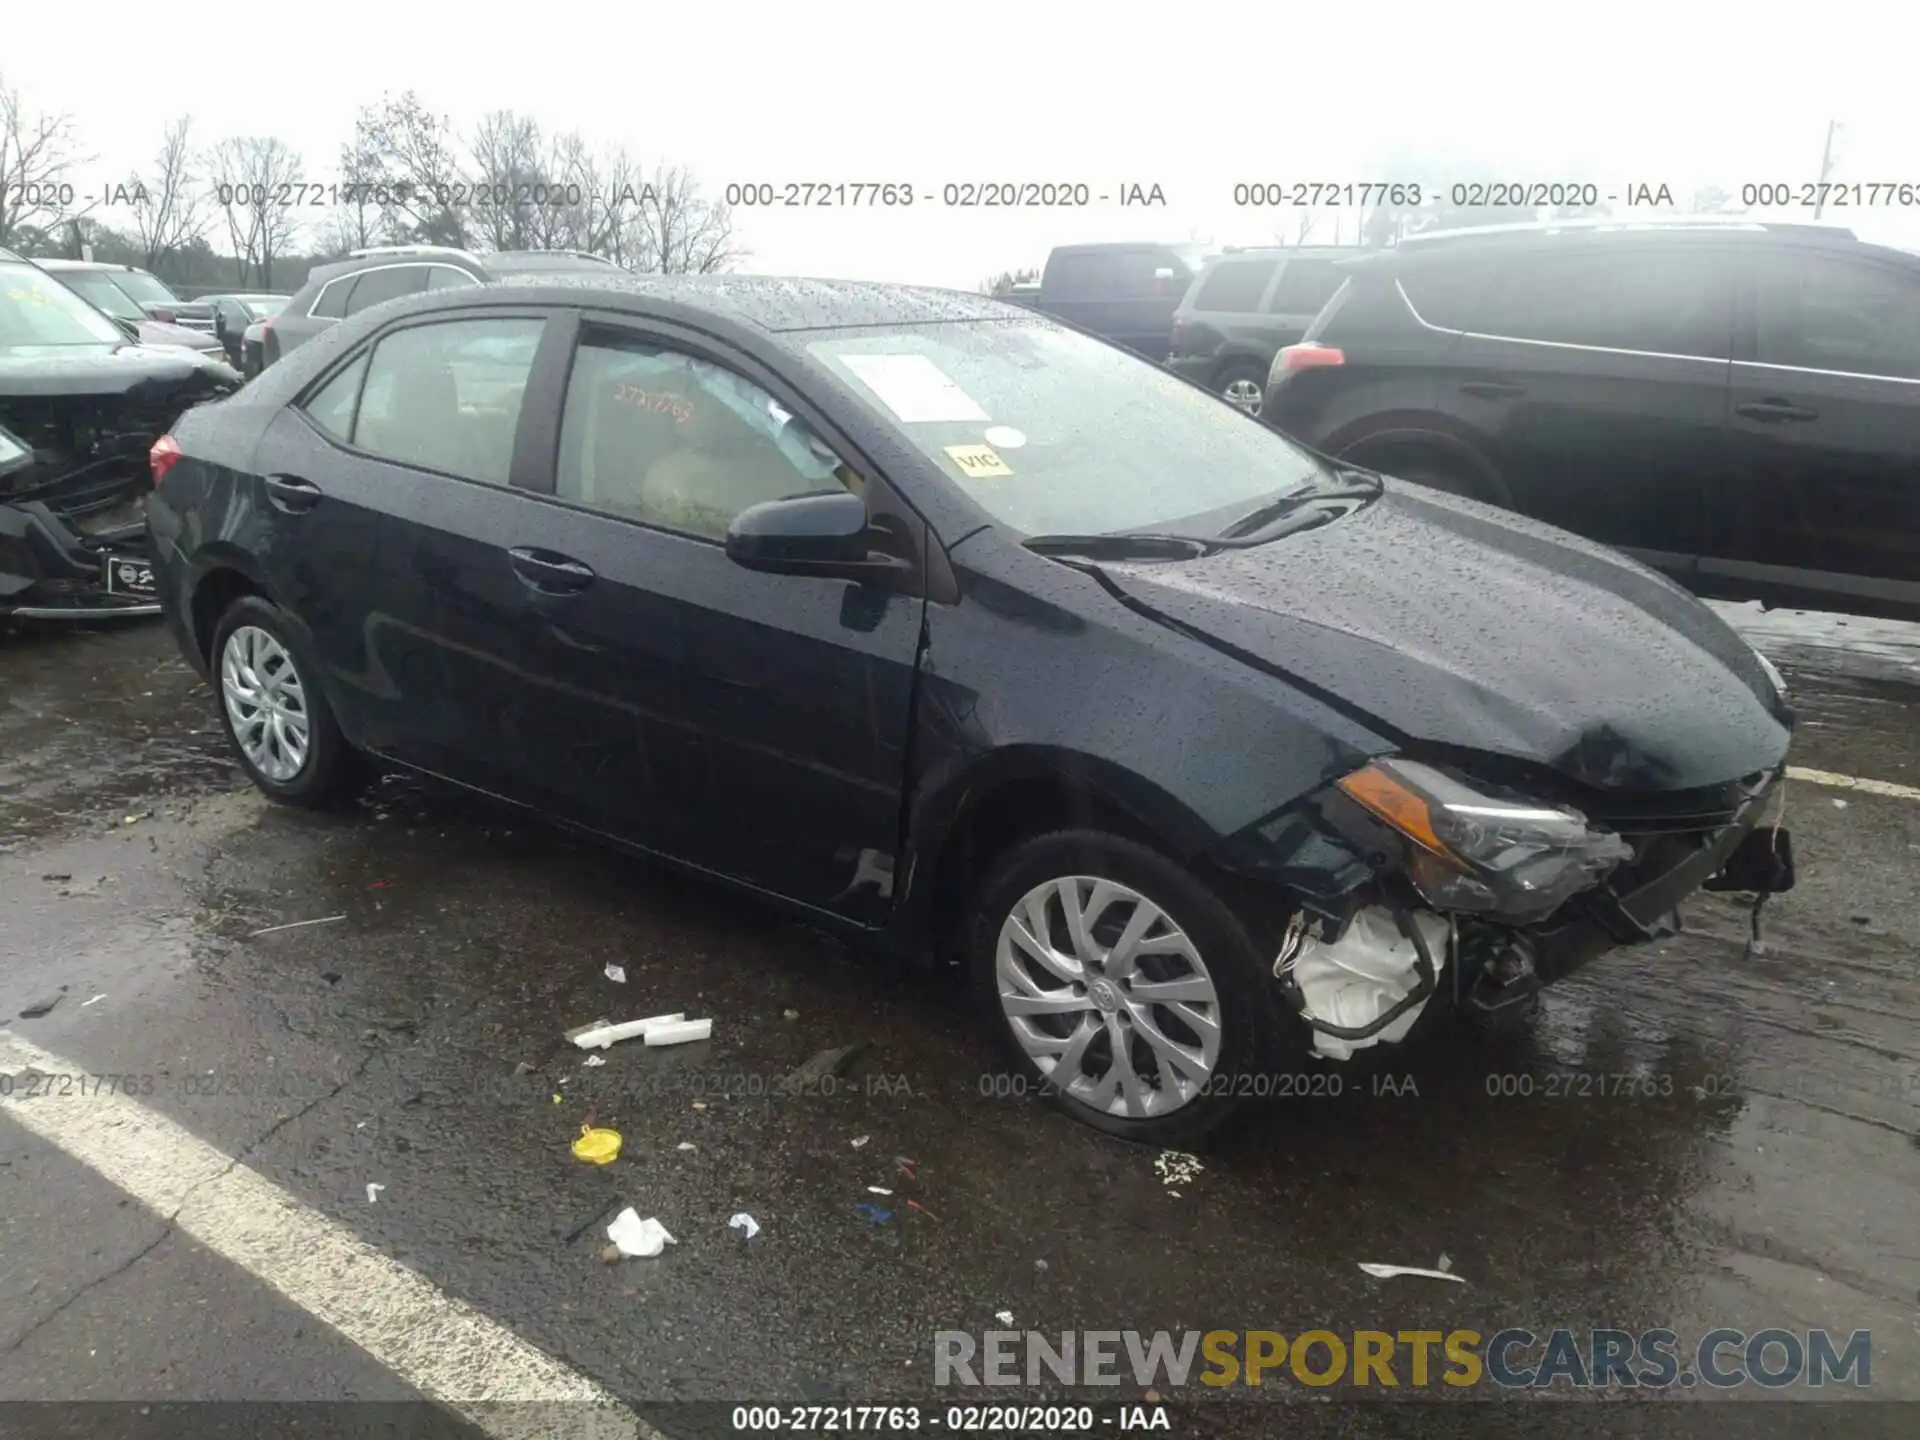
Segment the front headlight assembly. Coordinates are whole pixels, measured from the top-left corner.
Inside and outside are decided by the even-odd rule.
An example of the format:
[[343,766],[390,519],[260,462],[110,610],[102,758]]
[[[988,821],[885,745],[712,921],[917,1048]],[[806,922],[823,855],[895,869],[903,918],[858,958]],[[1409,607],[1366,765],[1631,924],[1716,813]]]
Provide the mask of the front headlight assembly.
[[1617,834],[1592,828],[1579,811],[1566,807],[1486,794],[1450,774],[1408,759],[1380,759],[1336,782],[1341,792],[1411,843],[1408,879],[1435,910],[1487,914],[1521,923],[1542,919],[1573,895],[1597,885],[1634,851]]

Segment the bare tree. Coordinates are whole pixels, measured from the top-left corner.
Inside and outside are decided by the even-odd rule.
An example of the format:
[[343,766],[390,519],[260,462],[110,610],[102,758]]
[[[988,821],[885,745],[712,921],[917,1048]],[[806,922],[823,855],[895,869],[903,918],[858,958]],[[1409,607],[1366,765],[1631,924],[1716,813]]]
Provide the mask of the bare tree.
[[319,242],[327,253],[343,256],[354,250],[371,246],[387,235],[382,206],[378,202],[378,187],[384,180],[383,158],[375,120],[365,109],[356,118],[353,137],[343,144],[339,153],[336,199]]
[[64,218],[76,219],[92,206],[75,207],[78,197],[66,177],[73,166],[93,158],[76,154],[77,137],[70,117],[64,114],[30,113],[17,90],[0,81],[0,246],[14,246],[17,231],[32,231],[42,243],[55,224]]
[[659,166],[633,197],[626,248],[632,253],[623,263],[645,273],[713,273],[727,268],[746,254],[733,241],[731,207],[704,198],[693,174],[684,167]]
[[1829,120],[1818,178],[1814,218],[1817,222],[1822,216],[1825,206],[1826,192],[1825,187],[1840,157],[1834,152],[1834,140],[1841,127],[1837,120]]
[[982,280],[979,287],[982,293],[996,297],[1006,296],[1018,285],[1034,282],[1040,280],[1040,270],[1029,267],[1012,270],[1004,270],[995,275]]
[[544,241],[540,232],[552,229],[552,207],[538,121],[509,110],[494,110],[483,117],[467,145],[473,159],[472,179],[476,188],[471,223],[480,241],[495,250],[520,250],[536,248]]
[[191,116],[181,116],[168,125],[150,177],[133,173],[124,188],[130,192],[135,236],[145,257],[145,268],[151,270],[192,240],[203,236],[211,218],[206,209],[207,197],[200,184],[197,158],[190,142]]
[[1714,214],[1737,213],[1731,194],[1723,188],[1715,185],[1704,185],[1696,188],[1690,195],[1687,208],[1690,214]]
[[357,118],[355,148],[369,157],[376,194],[386,238],[394,241],[459,246],[470,244],[470,210],[456,203],[463,170],[459,162],[459,146],[447,118],[430,112],[411,89],[398,97],[386,96],[376,105],[364,107]]
[[1316,227],[1318,216],[1313,209],[1301,207],[1295,216],[1290,239],[1285,230],[1276,231],[1274,237],[1277,244],[1284,246],[1300,246],[1305,244]]
[[235,137],[221,142],[214,150],[212,160],[216,201],[223,212],[236,263],[238,283],[271,288],[273,259],[289,252],[298,234],[298,209],[282,203],[282,188],[297,183],[303,169],[299,154],[277,137]]

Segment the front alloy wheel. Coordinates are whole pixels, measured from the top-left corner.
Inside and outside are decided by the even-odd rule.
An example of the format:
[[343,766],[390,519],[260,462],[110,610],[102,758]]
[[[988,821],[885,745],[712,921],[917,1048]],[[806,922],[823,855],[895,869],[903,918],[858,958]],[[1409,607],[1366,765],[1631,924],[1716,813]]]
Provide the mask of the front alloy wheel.
[[1052,878],[1030,888],[1005,917],[996,943],[994,971],[999,1006],[1021,1049],[1058,1093],[1100,1115],[1127,1121],[1168,1116],[1203,1095],[1220,1059],[1222,1036],[1220,995],[1199,949],[1182,928],[1145,894],[1116,881],[1085,874]]
[[282,785],[294,782],[308,762],[312,746],[312,730],[305,685],[290,654],[273,635],[256,626],[243,625],[230,632],[221,651],[221,686],[233,737],[252,767],[267,779]]

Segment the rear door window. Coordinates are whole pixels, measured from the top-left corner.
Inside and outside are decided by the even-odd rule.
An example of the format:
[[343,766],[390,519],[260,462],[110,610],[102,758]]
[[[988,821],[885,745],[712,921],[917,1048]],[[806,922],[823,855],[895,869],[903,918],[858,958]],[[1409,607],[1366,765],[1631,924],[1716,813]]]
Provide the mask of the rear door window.
[[1920,379],[1920,288],[1911,277],[1877,266],[1798,253],[1765,257],[1757,268],[1755,290],[1756,360],[1770,365],[1907,379]]
[[1283,315],[1317,315],[1340,287],[1345,277],[1330,259],[1294,258],[1287,261],[1267,307],[1268,312]]
[[1514,256],[1470,328],[1481,334],[1590,347],[1725,359],[1730,355],[1732,267],[1725,251],[1691,244],[1684,246],[1624,246],[1570,253]]
[[482,317],[413,325],[384,336],[372,350],[351,439],[358,448],[401,463],[495,485],[507,484],[521,403],[544,324],[537,318]]
[[401,265],[377,268],[363,273],[353,288],[351,296],[346,303],[346,315],[357,314],[379,303],[405,295],[418,293],[426,287],[428,267],[420,265]]
[[1110,294],[1119,287],[1121,273],[1118,256],[1111,252],[1078,252],[1059,256],[1053,263],[1043,281],[1043,289],[1054,290],[1061,298],[1082,298]]
[[1258,309],[1260,299],[1278,268],[1278,260],[1223,261],[1203,276],[1192,308],[1198,311],[1251,313]]

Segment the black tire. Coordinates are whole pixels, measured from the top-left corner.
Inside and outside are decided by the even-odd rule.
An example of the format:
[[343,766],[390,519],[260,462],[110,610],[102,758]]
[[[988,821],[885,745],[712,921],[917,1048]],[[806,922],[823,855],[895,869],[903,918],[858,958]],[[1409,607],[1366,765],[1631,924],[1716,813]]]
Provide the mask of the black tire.
[[[969,977],[1020,1080],[1015,1089],[1041,1093],[1073,1118],[1123,1140],[1152,1145],[1194,1145],[1227,1121],[1238,1107],[1235,1076],[1258,1076],[1292,1033],[1257,944],[1219,896],[1188,871],[1145,845],[1100,831],[1070,829],[1033,838],[1013,847],[995,861],[972,897],[967,920],[966,959]],[[1051,880],[1077,876],[1115,881],[1149,900],[1193,942],[1216,993],[1220,1043],[1209,1081],[1198,1085],[1196,1095],[1163,1114],[1137,1117],[1100,1111],[1053,1080],[1016,1040],[1013,1021],[1002,1007],[996,961],[1002,928],[1029,892]],[[1111,1060],[1111,1044],[1096,1038],[1087,1048],[1090,1055],[1100,1050]],[[1083,1023],[1053,1017],[1063,1029]],[[1164,1011],[1152,1012],[1165,1033]]]
[[[340,730],[319,683],[320,669],[300,628],[290,622],[281,609],[259,595],[245,595],[234,601],[222,614],[215,630],[209,657],[221,725],[244,771],[262,792],[277,802],[310,808],[328,807],[356,794],[366,779],[365,767]],[[287,778],[271,777],[256,764],[237,732],[223,682],[223,663],[230,637],[245,626],[267,633],[288,658],[300,686],[308,727],[309,743],[297,771]]]
[[[1255,363],[1242,361],[1230,363],[1216,374],[1214,381],[1215,392],[1238,408],[1247,409],[1249,413],[1257,414],[1263,400],[1268,368]],[[1239,385],[1249,385],[1261,398],[1249,407],[1235,399],[1234,390]]]

